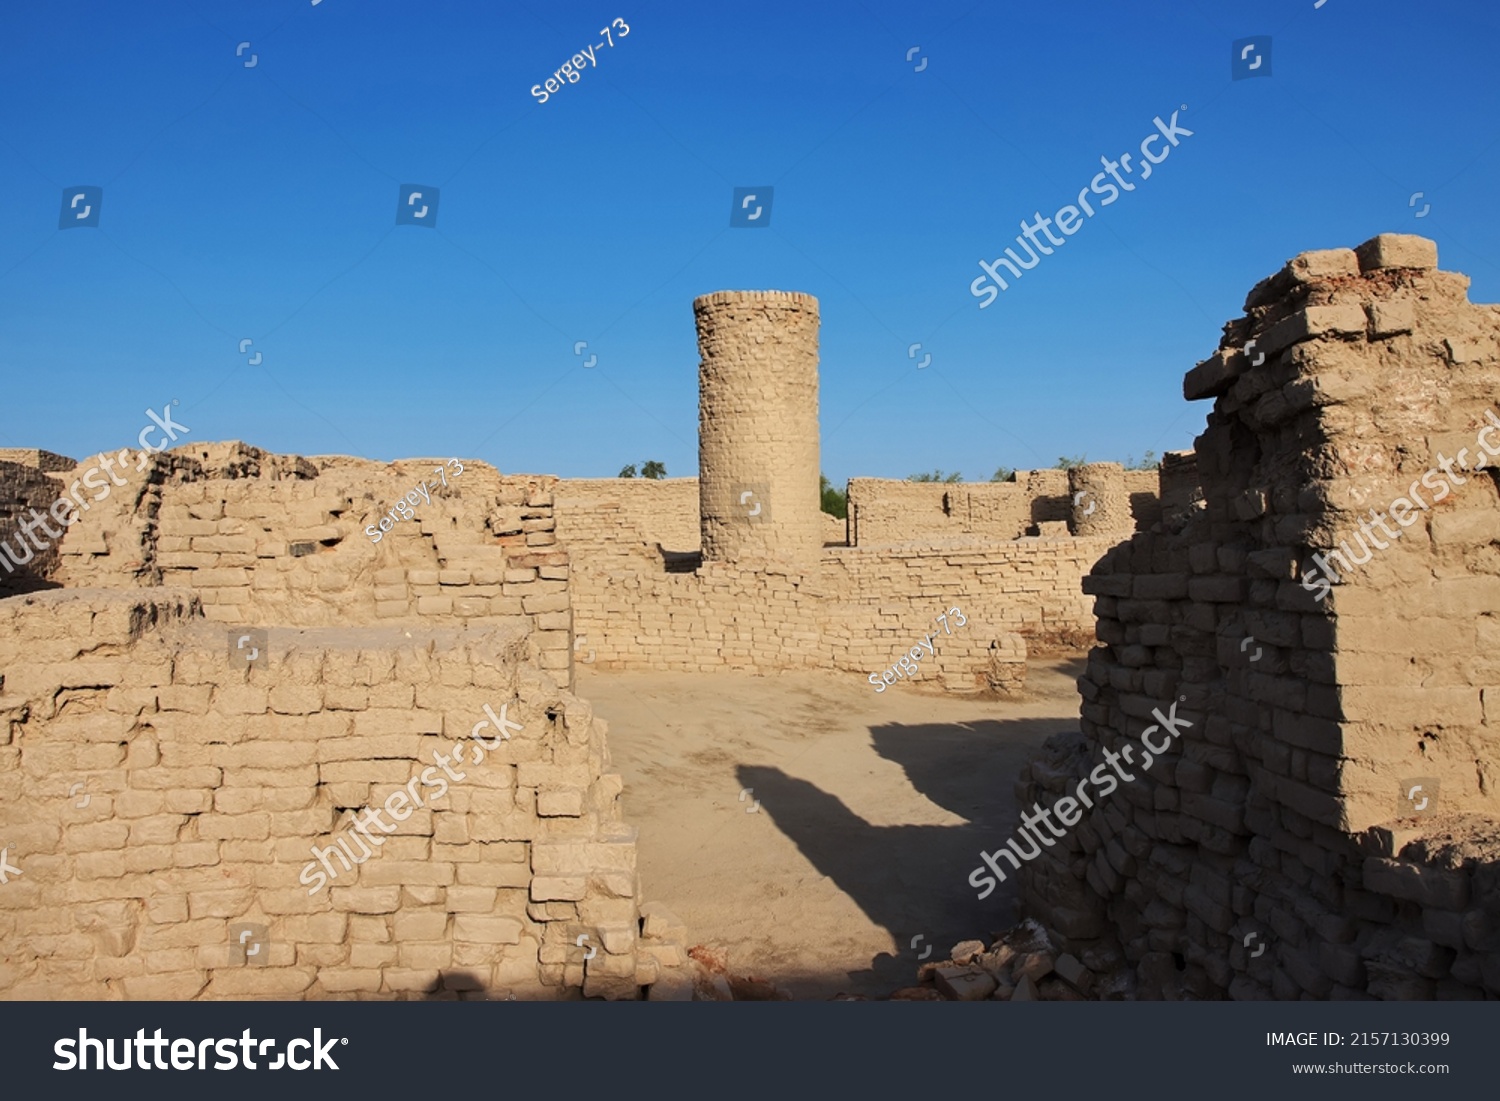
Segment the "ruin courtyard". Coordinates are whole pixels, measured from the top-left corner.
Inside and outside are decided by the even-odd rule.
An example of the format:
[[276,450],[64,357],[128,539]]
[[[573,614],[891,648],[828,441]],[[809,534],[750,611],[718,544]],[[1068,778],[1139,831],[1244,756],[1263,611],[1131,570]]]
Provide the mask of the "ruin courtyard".
[[1500,492],[1488,434],[1499,428],[1500,308],[1468,302],[1466,276],[1440,269],[1433,241],[1388,233],[1356,247],[1302,253],[1254,287],[1214,353],[1185,372],[1183,398],[1210,404],[1195,446],[1144,472],[1098,462],[973,485],[851,479],[844,522],[821,510],[817,298],[785,291],[719,291],[694,301],[699,363],[699,476],[656,481],[508,473],[463,456],[395,461],[273,454],[245,442],[189,443],[74,459],[42,450],[0,450],[0,838],[12,873],[0,888],[0,996],[9,999],[700,999],[875,997],[980,999],[1480,999],[1500,997],[1500,793],[1489,704],[1500,706]]

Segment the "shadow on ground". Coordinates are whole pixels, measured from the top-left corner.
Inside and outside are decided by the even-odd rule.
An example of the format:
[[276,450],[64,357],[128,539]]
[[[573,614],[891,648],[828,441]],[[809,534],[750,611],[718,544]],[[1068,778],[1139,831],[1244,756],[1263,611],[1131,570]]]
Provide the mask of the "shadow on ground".
[[921,958],[942,959],[958,940],[987,936],[1014,922],[1018,895],[1013,877],[981,903],[968,881],[971,870],[981,866],[979,851],[998,847],[1018,825],[1013,788],[1020,768],[1036,744],[1058,728],[1056,720],[1020,719],[956,724],[909,725],[889,724],[871,728],[872,744],[878,755],[900,766],[913,788],[933,803],[966,820],[963,825],[873,825],[849,810],[840,799],[775,767],[741,765],[735,770],[740,785],[754,790],[764,812],[814,866],[852,900],[872,922],[890,932],[900,954],[878,953],[866,972],[850,971],[851,987],[889,989],[912,983]]

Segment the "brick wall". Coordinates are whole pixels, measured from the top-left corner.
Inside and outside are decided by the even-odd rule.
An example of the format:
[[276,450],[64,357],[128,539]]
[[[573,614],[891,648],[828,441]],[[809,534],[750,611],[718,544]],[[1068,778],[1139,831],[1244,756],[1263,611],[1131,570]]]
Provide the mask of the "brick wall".
[[[10,461],[0,458],[0,597],[49,587],[57,570],[58,560],[57,543],[46,535],[46,529],[34,524],[33,510],[55,531],[62,527],[48,513],[61,493],[58,482],[32,463]],[[5,454],[17,454],[24,458],[28,453],[8,448]]]
[[668,551],[692,552],[700,549],[698,478],[658,479],[558,479],[554,486],[555,508],[559,534],[572,550],[579,553],[619,543],[659,544]]
[[[1500,670],[1490,646],[1500,614],[1500,495],[1495,474],[1473,471],[1440,496],[1426,477],[1465,448],[1472,469],[1500,370],[1500,310],[1468,304],[1466,277],[1436,270],[1436,246],[1422,238],[1386,235],[1359,248],[1302,254],[1251,292],[1244,317],[1227,324],[1221,350],[1186,376],[1185,396],[1217,400],[1195,448],[1204,501],[1150,534],[1140,534],[1103,557],[1084,585],[1096,598],[1098,642],[1080,684],[1082,734],[1055,740],[1019,781],[1020,804],[1049,806],[1073,790],[1110,753],[1137,750],[1161,710],[1191,723],[1149,769],[1084,811],[1077,829],[1019,869],[1027,908],[1061,933],[1071,949],[1126,961],[1147,997],[1475,998],[1500,995],[1500,793],[1493,770],[1500,738],[1489,710]],[[1393,504],[1411,493],[1394,538],[1379,547],[1375,515],[1395,529]],[[1355,562],[1321,587],[1329,547]],[[1255,364],[1241,351],[1252,338],[1266,359]],[[1419,783],[1432,799],[1419,805],[1410,788]]]
[[76,460],[48,451],[40,449],[0,448],[0,463],[13,463],[29,467],[43,473],[60,473],[73,470],[77,465]]
[[851,540],[857,545],[868,546],[963,536],[975,536],[998,540],[1009,540],[1035,533],[1034,524],[1044,521],[1066,521],[1071,511],[1066,470],[1017,471],[1015,483],[919,483],[886,479],[852,478],[848,485]]
[[[567,556],[556,541],[550,476],[503,476],[486,464],[464,460],[462,475],[442,459],[378,463],[343,457],[276,456],[239,443],[193,445],[153,456],[143,469],[123,469],[124,485],[94,506],[64,536],[55,580],[69,587],[183,585],[199,592],[207,619],[238,626],[310,626],[363,623],[484,625],[523,620],[534,634],[542,666],[570,683],[570,623]],[[366,532],[423,481],[431,488],[377,543]]]
[[[191,593],[160,589],[148,592],[62,591],[0,600],[0,835],[20,873],[0,893],[0,996],[22,999],[552,997],[571,986],[608,997],[634,997],[658,975],[655,956],[640,943],[634,836],[619,820],[620,777],[605,771],[604,725],[534,662],[538,654],[525,626],[439,629],[381,627],[272,630],[255,663],[239,663]],[[501,742],[492,726],[479,735],[498,745],[476,763],[471,733],[487,707],[517,724]],[[235,956],[235,932],[242,923],[266,927],[264,967]],[[378,845],[359,841],[346,813],[384,805],[393,833],[367,824]],[[424,806],[392,797],[414,787]],[[314,845],[328,855],[321,885]],[[446,777],[433,764],[438,753],[453,767]]]
[[[1033,537],[1001,544],[956,541],[885,548],[829,548],[816,573],[773,562],[706,563],[693,573],[667,573],[645,552],[577,559],[572,587],[578,659],[604,668],[698,671],[732,668],[759,671],[804,668],[829,668],[866,674],[883,670],[934,630],[951,664],[943,679],[953,687],[969,686],[988,669],[992,643],[1009,655],[1025,655],[1024,639],[1034,645],[1078,644],[1092,623],[1080,580],[1113,540]],[[957,605],[970,622],[947,637],[935,618]]]

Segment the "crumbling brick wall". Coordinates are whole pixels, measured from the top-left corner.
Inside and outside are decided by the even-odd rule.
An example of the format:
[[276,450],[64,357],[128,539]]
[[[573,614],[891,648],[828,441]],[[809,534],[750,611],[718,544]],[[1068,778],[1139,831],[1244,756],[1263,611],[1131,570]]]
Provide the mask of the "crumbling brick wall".
[[[125,484],[91,507],[64,535],[54,580],[69,587],[187,586],[199,592],[207,619],[237,626],[318,626],[334,624],[487,625],[523,620],[533,633],[541,666],[570,684],[571,620],[568,597],[568,558],[556,539],[550,476],[504,476],[486,464],[464,459],[461,474],[445,460],[404,460],[388,464],[344,457],[279,456],[233,442],[189,445],[153,456],[140,470],[128,463],[119,473]],[[430,487],[405,517],[382,533],[379,521],[421,482]]]
[[[864,547],[967,537],[1004,541],[1042,534],[1041,524],[1072,523],[1091,502],[1087,497],[1075,508],[1075,495],[1089,487],[1070,484],[1076,477],[1066,470],[1017,470],[1014,482],[928,483],[857,477],[849,482],[849,522],[852,545]],[[1078,534],[1120,534],[1147,529],[1159,519],[1157,471],[1125,471],[1116,464],[1087,464],[1089,475],[1107,471],[1112,479],[1109,500],[1093,500],[1094,509],[1084,518]]]
[[925,483],[869,478],[851,478],[847,492],[852,545],[864,547],[967,536],[1005,541],[1036,533],[1037,522],[1067,520],[1071,512],[1065,470],[1018,471],[1014,482],[990,483]]
[[72,462],[48,452],[5,449],[0,452],[0,597],[53,586],[59,559],[58,545],[35,523],[38,516],[55,531],[63,526],[49,513],[62,491],[57,479],[47,474],[59,464]]
[[[603,722],[540,667],[524,627],[269,630],[266,651],[240,663],[189,591],[63,590],[0,601],[0,834],[18,874],[0,890],[0,996],[8,998],[280,998],[553,997],[572,987],[608,997],[635,997],[659,975],[654,955],[640,944],[634,833],[619,821],[620,777],[608,771]],[[376,845],[359,840],[345,813],[385,805],[394,833],[369,824]],[[263,966],[236,953],[234,930],[245,923],[262,927]],[[516,727],[483,730],[485,759],[476,762],[474,727],[493,711]],[[426,799],[392,806],[392,796],[413,787]],[[453,771],[430,767],[442,753]]]
[[[1500,995],[1500,853],[1493,698],[1500,667],[1486,643],[1500,636],[1500,495],[1494,470],[1476,471],[1486,426],[1496,422],[1494,379],[1500,367],[1500,309],[1468,303],[1466,277],[1438,270],[1432,241],[1388,234],[1360,247],[1302,254],[1250,292],[1244,317],[1228,323],[1219,352],[1186,376],[1185,396],[1217,400],[1195,448],[1203,502],[1105,554],[1084,585],[1096,598],[1098,644],[1080,681],[1082,734],[1053,740],[1018,782],[1021,806],[1053,806],[1119,757],[1131,779],[1079,809],[1082,820],[1018,868],[1026,908],[1057,931],[1072,950],[1127,963],[1145,997],[1471,998]],[[1469,464],[1438,494],[1433,474],[1463,448]]]
[[0,448],[0,462],[13,463],[29,467],[43,473],[63,473],[73,470],[77,465],[76,460],[43,449],[27,448]]

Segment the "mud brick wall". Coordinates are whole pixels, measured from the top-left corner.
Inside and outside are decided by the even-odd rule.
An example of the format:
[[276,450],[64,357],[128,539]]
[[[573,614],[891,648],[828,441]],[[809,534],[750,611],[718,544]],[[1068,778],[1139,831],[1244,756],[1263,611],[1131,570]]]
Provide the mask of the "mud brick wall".
[[[461,476],[442,459],[378,463],[343,457],[276,456],[239,443],[192,445],[154,456],[145,470],[124,469],[127,486],[115,489],[64,536],[56,580],[69,587],[189,586],[199,593],[208,619],[238,627],[389,623],[490,625],[516,620],[528,627],[542,667],[570,680],[571,619],[568,597],[568,558],[555,537],[550,477],[502,475],[486,464],[465,460]],[[431,487],[414,509],[375,542],[365,533],[422,481]]]
[[1067,472],[1059,470],[1017,471],[1015,483],[925,483],[867,478],[850,479],[848,490],[850,537],[854,546],[871,546],[964,536],[1009,540],[1036,533],[1034,526],[1039,522],[1065,520],[1071,515]]
[[0,463],[13,463],[29,467],[43,473],[60,473],[73,470],[77,465],[76,460],[43,449],[0,448]]
[[49,511],[63,491],[58,480],[44,473],[41,461],[10,461],[3,456],[10,455],[27,460],[34,456],[51,456],[50,452],[29,452],[18,449],[0,450],[0,597],[47,587],[57,571],[60,540],[50,540],[43,528],[31,523],[32,539],[23,532],[22,521],[31,522],[33,508],[55,532],[62,528]]
[[825,556],[823,578],[831,597],[826,613],[830,640],[837,650],[850,652],[855,667],[864,667],[892,649],[899,649],[908,634],[932,630],[934,617],[957,604],[972,622],[965,630],[992,639],[1015,633],[1042,647],[1081,644],[1092,629],[1089,601],[1081,587],[1083,577],[1113,542],[1108,539],[1063,538],[1028,538],[998,544],[958,540],[882,548],[831,549]]
[[[774,562],[705,563],[692,573],[669,573],[647,552],[577,559],[572,588],[576,635],[575,660],[604,669],[709,671],[727,668],[754,671],[814,668],[878,674],[933,631],[940,669],[938,684],[970,691],[996,661],[1008,665],[1023,661],[1028,642],[1040,645],[1076,644],[1092,624],[1081,580],[1112,540],[1063,537],[992,544],[967,541],[877,549],[829,548],[816,575]],[[956,604],[970,623],[962,628],[950,617],[951,636],[935,620]]]
[[[1080,680],[1082,733],[1053,741],[1017,784],[1022,806],[1054,804],[1105,758],[1138,742],[1159,709],[1192,723],[1147,772],[1136,754],[1135,780],[1098,802],[1072,831],[1020,870],[1025,907],[1060,933],[1071,949],[1124,959],[1146,997],[1480,998],[1500,996],[1500,794],[1494,771],[1500,739],[1492,710],[1500,666],[1491,644],[1500,634],[1500,495],[1494,470],[1476,471],[1494,410],[1500,359],[1500,309],[1468,303],[1466,277],[1437,270],[1436,245],[1422,238],[1384,235],[1358,248],[1305,253],[1251,291],[1244,316],[1227,324],[1219,352],[1186,375],[1185,396],[1216,401],[1195,448],[1204,501],[1104,556],[1084,585],[1096,598],[1098,643]],[[1350,559],[1335,583],[1320,571],[1333,549]],[[1447,462],[1454,475],[1441,495],[1431,474]],[[1411,790],[1417,783],[1432,797],[1419,805]]]
[[819,648],[820,632],[816,614],[822,603],[817,579],[786,563],[748,559],[732,563],[705,562],[695,573],[664,573],[659,563],[642,555],[579,563],[572,590],[577,644],[575,660],[604,669],[701,672],[735,669],[748,671],[829,667]]
[[[1040,525],[1075,520],[1074,494],[1093,485],[1087,477],[1110,479],[1094,489],[1107,491],[1108,497],[1094,501],[1095,508],[1077,534],[1122,534],[1147,529],[1160,519],[1158,471],[1125,471],[1116,464],[1087,464],[1086,484],[1072,488],[1069,470],[1018,471],[1014,483],[925,483],[865,478],[852,479],[849,484],[849,523],[853,546],[871,546],[968,536],[1000,541],[1040,534]],[[1079,507],[1086,509],[1090,501],[1086,498]]]
[[690,552],[700,549],[699,494],[698,478],[641,479],[607,478],[599,479],[558,479],[553,488],[558,536],[575,554],[629,542],[660,546],[669,551]]
[[1127,529],[1135,531],[1146,531],[1161,520],[1163,515],[1161,493],[1162,479],[1160,467],[1148,470],[1124,470],[1124,488],[1129,498],[1132,522]]
[[[620,777],[606,771],[605,730],[589,707],[528,661],[525,630],[513,628],[272,630],[266,653],[248,667],[231,662],[221,630],[205,622],[193,594],[161,588],[153,592],[59,591],[0,600],[0,836],[21,873],[0,889],[0,996],[17,999],[382,998],[557,997],[572,988],[609,997],[634,997],[658,975],[655,958],[637,951],[639,909],[633,833],[619,822]],[[419,786],[426,797],[377,847],[353,844],[348,812],[382,804],[470,734],[487,704],[521,726],[479,763],[462,756],[446,792]],[[264,967],[235,958],[230,929],[242,923],[266,927]],[[322,891],[304,869],[340,836],[349,839],[353,863],[329,856],[334,875]],[[582,933],[599,949],[592,960],[575,942]]]
[[1187,511],[1195,501],[1201,499],[1196,453],[1192,451],[1172,451],[1164,454],[1161,460],[1159,482],[1160,494],[1159,503],[1162,516],[1170,517]]

